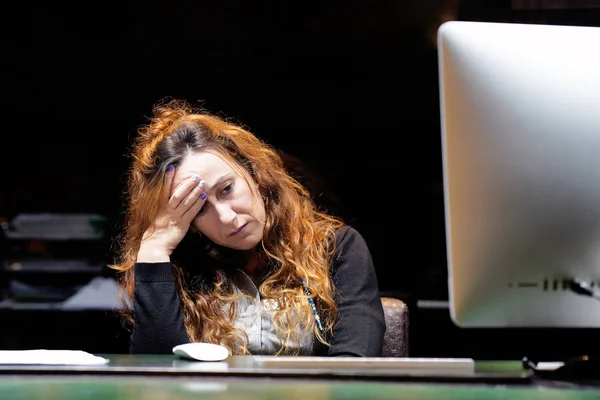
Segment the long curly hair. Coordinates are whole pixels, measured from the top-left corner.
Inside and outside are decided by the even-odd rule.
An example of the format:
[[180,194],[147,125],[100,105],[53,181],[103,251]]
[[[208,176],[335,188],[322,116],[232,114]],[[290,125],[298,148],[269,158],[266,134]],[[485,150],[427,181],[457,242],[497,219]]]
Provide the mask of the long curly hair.
[[[132,161],[125,190],[126,210],[123,229],[115,241],[118,250],[115,263],[109,267],[116,270],[122,291],[121,296],[125,306],[121,309],[124,323],[129,326],[135,323],[130,305],[134,297],[134,265],[144,232],[151,226],[158,213],[164,185],[164,176],[169,165],[177,167],[189,153],[210,150],[218,153],[240,172],[245,171],[256,183],[265,204],[266,218],[263,237],[258,249],[268,268],[259,287],[261,298],[275,303],[274,326],[281,343],[279,354],[294,354],[298,348],[302,335],[314,333],[320,342],[326,345],[336,319],[337,309],[334,299],[334,288],[330,278],[330,265],[335,249],[335,233],[343,224],[339,218],[319,210],[307,189],[287,171],[283,160],[274,148],[258,138],[240,124],[210,113],[183,100],[165,99],[155,105],[148,123],[139,128],[132,146]],[[235,326],[236,302],[240,294],[228,279],[227,266],[245,261],[238,252],[218,246],[191,229],[171,257],[174,274],[179,292],[186,330],[191,341],[216,343],[226,346],[232,354],[248,354],[248,338],[244,331]],[[317,307],[324,331],[319,330],[301,280],[306,283]]]

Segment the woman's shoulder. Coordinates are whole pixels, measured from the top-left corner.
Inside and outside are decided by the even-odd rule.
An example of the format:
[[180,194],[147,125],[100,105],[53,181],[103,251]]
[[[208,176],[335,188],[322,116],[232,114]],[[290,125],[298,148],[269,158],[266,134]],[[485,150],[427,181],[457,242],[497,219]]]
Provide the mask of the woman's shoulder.
[[362,240],[362,236],[358,229],[352,226],[345,223],[344,223],[337,229],[336,233],[336,237],[338,241],[343,240],[347,238],[361,238]]
[[332,260],[331,271],[336,275],[341,272],[352,274],[362,270],[366,270],[372,267],[372,262],[371,253],[365,239],[357,229],[348,225],[344,225],[337,230],[336,239],[336,246]]
[[358,230],[350,225],[344,224],[336,230],[336,246],[338,247],[338,251],[342,251],[349,246],[355,248],[357,245],[362,247],[367,248],[366,242],[364,238]]

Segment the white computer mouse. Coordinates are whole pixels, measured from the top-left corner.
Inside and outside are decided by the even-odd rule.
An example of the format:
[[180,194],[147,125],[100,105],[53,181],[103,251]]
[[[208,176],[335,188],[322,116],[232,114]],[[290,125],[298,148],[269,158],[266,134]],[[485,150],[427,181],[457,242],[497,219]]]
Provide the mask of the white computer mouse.
[[227,348],[221,345],[210,343],[195,342],[197,343],[188,343],[175,346],[172,350],[174,355],[186,359],[204,361],[220,361],[224,360],[229,356],[229,352]]

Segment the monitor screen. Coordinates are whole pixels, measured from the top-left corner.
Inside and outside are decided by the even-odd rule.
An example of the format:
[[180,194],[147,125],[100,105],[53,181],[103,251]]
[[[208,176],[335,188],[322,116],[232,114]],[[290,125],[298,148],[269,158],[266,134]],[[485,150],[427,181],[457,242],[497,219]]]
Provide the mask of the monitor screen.
[[582,295],[573,290],[572,279],[588,285],[589,293],[595,293],[600,285],[600,28],[592,27],[462,21],[448,21],[438,29],[438,48],[445,219],[450,311],[454,323],[463,327],[600,327],[600,297]]

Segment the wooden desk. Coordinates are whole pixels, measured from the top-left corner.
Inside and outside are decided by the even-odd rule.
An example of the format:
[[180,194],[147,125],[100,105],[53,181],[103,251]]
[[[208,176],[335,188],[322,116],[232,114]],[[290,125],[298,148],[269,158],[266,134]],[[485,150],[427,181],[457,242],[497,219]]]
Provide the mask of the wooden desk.
[[171,356],[102,355],[111,361],[105,365],[84,366],[0,365],[0,399],[43,399],[47,400],[92,399],[145,399],[253,399],[319,400],[342,399],[508,399],[515,398],[531,400],[542,399],[600,399],[600,386],[565,384],[538,381],[522,369],[520,362],[480,362],[476,364],[476,372],[473,377],[407,376],[399,373],[380,374],[357,367],[340,370],[306,369],[302,370],[263,368],[253,366],[252,357],[232,357],[224,363],[207,363],[183,361]]

